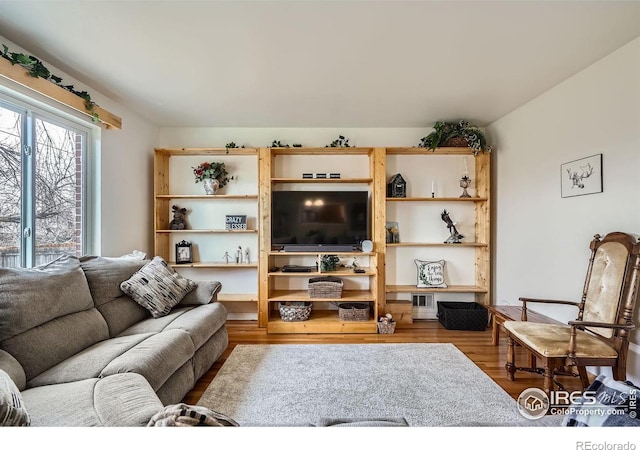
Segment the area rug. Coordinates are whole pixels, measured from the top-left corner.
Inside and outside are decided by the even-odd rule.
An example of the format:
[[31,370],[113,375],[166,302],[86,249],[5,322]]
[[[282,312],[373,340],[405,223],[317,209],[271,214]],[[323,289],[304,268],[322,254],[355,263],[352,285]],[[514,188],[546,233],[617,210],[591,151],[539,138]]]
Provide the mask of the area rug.
[[403,418],[412,426],[442,426],[472,423],[510,423],[521,419],[516,408],[516,402],[496,383],[452,344],[307,344],[283,345],[237,345],[197,404],[228,415],[241,425],[260,426],[292,426],[307,425],[326,418],[358,418],[362,419]]

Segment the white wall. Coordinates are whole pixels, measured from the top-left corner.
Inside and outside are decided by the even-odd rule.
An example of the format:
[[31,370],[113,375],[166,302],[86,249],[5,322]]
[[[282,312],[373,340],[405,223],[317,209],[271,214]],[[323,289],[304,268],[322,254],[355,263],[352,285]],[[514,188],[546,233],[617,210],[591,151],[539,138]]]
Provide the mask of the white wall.
[[[617,231],[640,234],[640,37],[606,57],[488,127],[489,140],[496,146],[495,210],[495,299],[497,304],[517,304],[520,296],[580,300],[589,256],[588,244],[594,235]],[[560,164],[599,153],[603,154],[603,193],[567,198],[560,198]],[[536,310],[565,321],[575,319],[575,308],[552,310],[548,307],[531,306]],[[632,345],[633,351],[628,364],[629,377],[637,382],[640,378],[640,362],[637,345]],[[640,343],[640,333],[635,332],[631,340]],[[640,324],[639,316],[636,312],[635,323]]]
[[158,129],[147,121],[116,104],[110,105],[105,101],[100,105],[123,118],[123,126],[121,130],[103,130],[102,134],[101,183],[102,187],[101,206],[101,217],[102,255],[107,256],[116,256],[128,253],[135,249],[143,251],[149,255],[153,255],[153,150],[156,145]]
[[[153,152],[158,134],[158,128],[116,102],[74,79],[45,61],[42,61],[53,74],[63,77],[63,84],[73,84],[78,90],[87,90],[95,102],[103,108],[122,118],[122,130],[99,128],[96,133],[100,170],[100,223],[95,231],[100,241],[99,248],[95,252],[107,256],[115,256],[128,253],[135,249],[151,253],[153,249],[153,206],[152,197],[153,175]],[[0,90],[41,108],[63,114],[68,118],[94,127],[88,116],[84,115],[8,80],[0,76]],[[17,45],[0,36],[0,43],[6,44],[10,51],[29,53]]]

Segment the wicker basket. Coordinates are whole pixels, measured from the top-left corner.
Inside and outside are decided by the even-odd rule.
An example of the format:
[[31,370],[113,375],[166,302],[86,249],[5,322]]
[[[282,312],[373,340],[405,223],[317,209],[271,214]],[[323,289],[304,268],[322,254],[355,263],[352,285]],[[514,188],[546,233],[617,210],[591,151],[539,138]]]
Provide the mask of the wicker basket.
[[378,332],[381,334],[393,334],[395,330],[396,323],[395,321],[393,322],[378,322],[377,324],[378,328]]
[[342,298],[343,281],[339,278],[328,276],[311,278],[310,278],[308,283],[309,297],[312,298]]
[[452,137],[454,138],[450,138],[442,144],[441,143],[441,147],[468,147],[468,143],[466,139],[463,137]]
[[339,306],[339,319],[342,321],[368,321],[370,316],[370,306],[366,303],[340,303]]
[[280,315],[282,320],[288,322],[301,321],[305,321],[309,319],[311,313],[312,307],[312,302],[295,302],[289,303],[290,302],[283,303],[282,301],[279,305],[279,309]]

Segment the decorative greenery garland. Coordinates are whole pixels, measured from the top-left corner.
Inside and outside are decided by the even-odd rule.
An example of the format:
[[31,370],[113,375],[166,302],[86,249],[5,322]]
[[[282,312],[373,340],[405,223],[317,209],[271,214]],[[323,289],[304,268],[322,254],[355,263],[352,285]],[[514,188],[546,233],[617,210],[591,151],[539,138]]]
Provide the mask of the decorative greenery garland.
[[467,146],[471,148],[474,154],[481,152],[485,152],[489,153],[493,150],[492,146],[487,144],[485,134],[476,126],[471,124],[465,120],[461,120],[457,123],[451,122],[437,121],[434,126],[434,131],[420,140],[419,147],[427,148],[433,151],[438,147],[443,146],[449,139],[458,137],[462,138],[466,141]]
[[73,85],[66,85],[62,84],[62,78],[51,73],[38,58],[28,55],[22,53],[10,52],[8,47],[3,44],[3,51],[0,56],[9,61],[13,65],[17,64],[28,70],[28,74],[35,78],[42,78],[72,93],[81,98],[85,101],[85,107],[92,117],[93,122],[99,122],[99,117],[95,109],[96,104],[92,100],[88,92],[84,91],[77,91]]

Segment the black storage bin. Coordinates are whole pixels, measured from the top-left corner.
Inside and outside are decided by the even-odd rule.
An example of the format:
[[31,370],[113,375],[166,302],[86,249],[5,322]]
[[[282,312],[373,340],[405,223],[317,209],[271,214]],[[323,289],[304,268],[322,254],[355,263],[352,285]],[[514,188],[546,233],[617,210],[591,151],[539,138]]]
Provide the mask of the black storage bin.
[[448,330],[467,330],[482,331],[486,329],[488,324],[488,311],[484,306],[474,302],[437,302],[438,311],[437,316],[440,323]]

